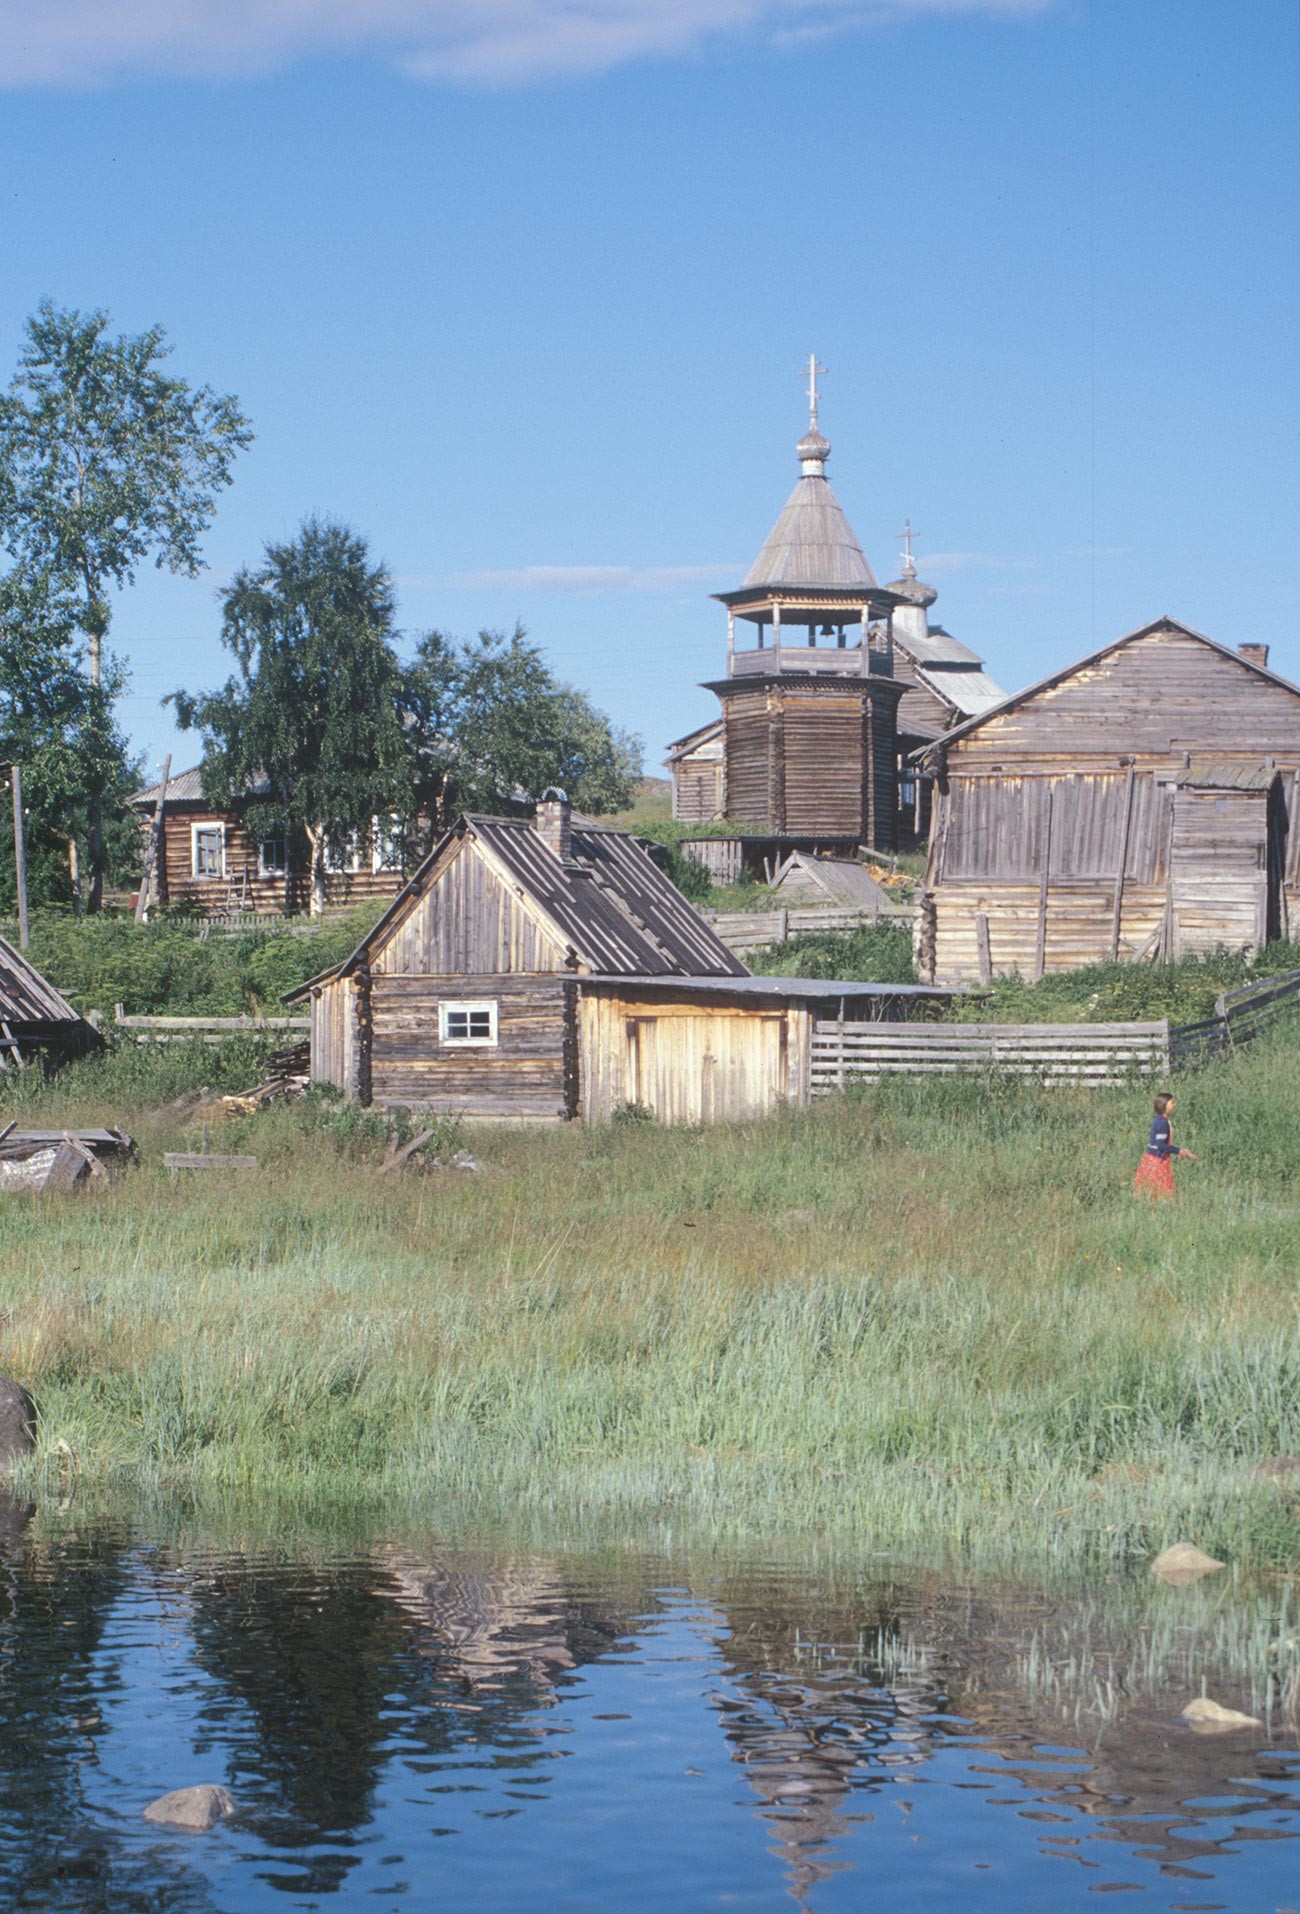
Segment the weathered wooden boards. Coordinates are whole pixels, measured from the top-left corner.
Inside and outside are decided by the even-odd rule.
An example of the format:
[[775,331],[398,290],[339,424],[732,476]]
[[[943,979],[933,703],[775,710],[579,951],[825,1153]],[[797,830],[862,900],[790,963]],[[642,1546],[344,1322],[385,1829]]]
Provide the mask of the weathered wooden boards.
[[704,913],[719,937],[733,952],[742,953],[781,943],[796,935],[816,932],[847,933],[867,925],[883,922],[913,923],[915,915],[914,907],[908,903],[868,908],[784,908],[768,912]]
[[1170,1036],[1174,1064],[1198,1062],[1208,1056],[1222,1054],[1264,1032],[1283,1014],[1292,1013],[1300,1006],[1300,970],[1295,970],[1219,995],[1213,1017],[1174,1029]]
[[1103,1083],[1117,1082],[1136,1074],[1164,1074],[1168,1071],[1170,1034],[1168,1022],[1104,1025],[974,1025],[851,1023],[819,1018],[812,1029],[810,1087],[815,1097],[857,1080],[874,1080],[889,1074],[945,1074],[973,1070],[990,1070],[1048,1080],[1065,1079]]
[[940,797],[916,945],[922,975],[937,981],[957,982],[1003,971],[1031,976],[1113,958],[1178,955],[1223,946],[1253,949],[1300,919],[1300,694],[1263,670],[1172,621],[1159,621],[936,743],[925,762],[940,778]]
[[268,1034],[309,1030],[310,1019],[302,1016],[232,1017],[154,1016],[125,1014],[122,1004],[115,1005],[114,1028],[132,1035],[137,1042],[162,1044],[197,1039],[209,1044],[219,1043],[239,1034]]
[[172,1171],[189,1170],[220,1172],[255,1170],[258,1166],[258,1158],[252,1155],[242,1154],[198,1152],[165,1152],[163,1159],[165,1167]]
[[621,1106],[632,1105],[651,1110],[665,1124],[762,1116],[787,1103],[803,1101],[811,1018],[805,1006],[775,1002],[757,1005],[661,996],[642,986],[585,988],[580,1009],[581,1073],[584,1115],[590,1121],[605,1121]]
[[762,831],[808,837],[840,837],[892,851],[897,840],[897,706],[903,687],[892,679],[846,677],[735,680],[713,686],[724,703],[725,812]]
[[132,1138],[118,1129],[21,1129],[12,1122],[0,1134],[0,1192],[65,1193],[87,1183],[106,1182],[111,1173],[124,1166],[136,1151]]

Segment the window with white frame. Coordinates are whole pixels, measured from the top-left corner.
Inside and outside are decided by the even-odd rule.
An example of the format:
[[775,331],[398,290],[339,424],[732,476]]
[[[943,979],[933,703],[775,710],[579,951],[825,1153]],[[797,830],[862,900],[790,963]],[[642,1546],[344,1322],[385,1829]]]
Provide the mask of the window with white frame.
[[402,867],[402,820],[397,814],[386,817],[377,817],[372,820],[372,871],[377,874],[387,872],[399,872]]
[[361,861],[359,834],[354,831],[327,844],[324,858],[326,870],[333,874],[355,874],[360,871]]
[[259,874],[264,877],[282,877],[287,874],[288,866],[287,840],[281,836],[272,836],[259,840],[258,861]]
[[496,1000],[445,1001],[439,1004],[439,1037],[443,1044],[463,1047],[476,1046],[496,1046],[498,1042],[498,1005]]
[[192,824],[192,876],[197,879],[221,878],[225,873],[225,827],[222,821]]

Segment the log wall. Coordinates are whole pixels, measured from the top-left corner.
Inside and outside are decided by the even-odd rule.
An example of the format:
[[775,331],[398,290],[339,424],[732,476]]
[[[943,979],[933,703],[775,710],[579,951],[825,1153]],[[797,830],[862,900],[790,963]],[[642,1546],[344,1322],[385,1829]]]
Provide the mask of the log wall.
[[808,837],[844,838],[887,850],[895,848],[898,828],[897,704],[901,689],[893,680],[845,678],[813,680],[792,677],[728,690],[724,698],[724,812],[762,832]]
[[[232,909],[277,916],[307,912],[310,905],[310,850],[304,834],[291,834],[290,849],[293,869],[286,896],[286,876],[259,874],[259,840],[247,830],[240,813],[176,807],[165,810],[159,860],[159,902],[217,917]],[[370,901],[383,902],[395,895],[404,881],[401,870],[374,872],[369,841],[362,844],[358,872],[327,872],[326,898],[329,908],[346,908]],[[193,870],[192,829],[193,825],[224,825],[225,870],[223,875],[196,877]],[[142,836],[147,845],[153,814],[139,819]]]
[[[376,972],[371,981],[371,1093],[374,1104],[420,1108],[481,1118],[558,1119],[577,1113],[577,1089],[571,1033],[576,1013],[574,982],[555,975],[398,975]],[[439,1003],[494,1000],[498,1010],[498,1042],[492,1046],[445,1045],[439,1039]]]

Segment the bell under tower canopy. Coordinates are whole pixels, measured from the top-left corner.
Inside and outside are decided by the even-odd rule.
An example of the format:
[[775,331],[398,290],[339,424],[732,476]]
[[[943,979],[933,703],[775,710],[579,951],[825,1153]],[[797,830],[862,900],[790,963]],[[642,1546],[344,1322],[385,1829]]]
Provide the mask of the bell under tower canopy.
[[[818,423],[817,374],[822,371],[813,355],[808,362],[810,429],[795,447],[801,474],[740,589],[715,595],[729,611],[729,676],[755,671],[845,671],[865,674],[880,665],[868,659],[873,621],[884,621],[879,647],[888,650],[888,618],[899,596],[879,584],[824,472],[831,448]],[[737,650],[737,620],[757,627],[757,648]],[[851,643],[847,634],[857,628]]]

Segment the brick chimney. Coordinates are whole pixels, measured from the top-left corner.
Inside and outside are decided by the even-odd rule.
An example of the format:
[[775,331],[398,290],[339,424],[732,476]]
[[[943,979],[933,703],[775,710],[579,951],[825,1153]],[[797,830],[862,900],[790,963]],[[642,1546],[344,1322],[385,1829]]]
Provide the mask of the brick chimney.
[[534,828],[553,855],[562,861],[569,861],[571,854],[571,806],[564,791],[556,787],[549,787],[535,807]]
[[1251,642],[1238,644],[1237,648],[1239,655],[1248,662],[1263,668],[1267,668],[1269,652],[1269,647],[1268,643]]

